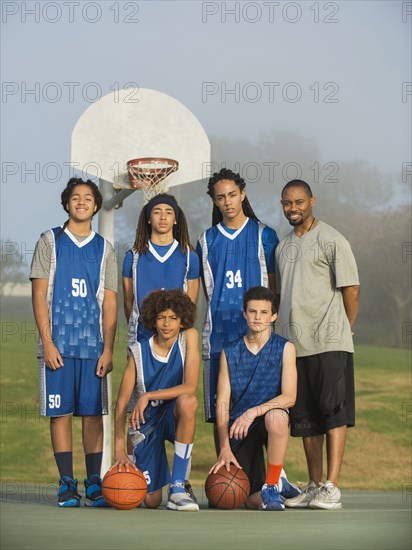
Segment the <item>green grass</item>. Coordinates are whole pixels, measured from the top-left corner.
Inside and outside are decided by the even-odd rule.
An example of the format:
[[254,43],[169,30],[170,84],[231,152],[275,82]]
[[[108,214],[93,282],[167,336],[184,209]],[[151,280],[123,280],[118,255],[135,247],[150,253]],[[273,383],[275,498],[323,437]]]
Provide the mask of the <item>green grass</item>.
[[[342,473],[341,484],[343,488],[377,490],[400,490],[403,484],[410,482],[411,462],[411,354],[406,350],[357,346],[355,360],[357,407],[357,427],[349,431]],[[1,381],[1,480],[48,482],[55,480],[56,472],[50,441],[48,420],[39,416],[37,380],[36,342],[34,322],[30,320],[2,322]],[[192,465],[192,478],[195,484],[201,485],[215,459],[211,425],[203,423],[203,410],[201,405],[198,414],[198,421]],[[306,481],[306,468],[302,445],[299,439],[290,438],[286,467],[290,479]],[[126,361],[126,333],[123,326],[117,337],[114,358],[115,369],[112,376],[114,403]],[[75,418],[73,431],[76,476],[82,479],[84,468],[81,440],[80,419]],[[199,390],[199,402],[203,404],[201,384]]]

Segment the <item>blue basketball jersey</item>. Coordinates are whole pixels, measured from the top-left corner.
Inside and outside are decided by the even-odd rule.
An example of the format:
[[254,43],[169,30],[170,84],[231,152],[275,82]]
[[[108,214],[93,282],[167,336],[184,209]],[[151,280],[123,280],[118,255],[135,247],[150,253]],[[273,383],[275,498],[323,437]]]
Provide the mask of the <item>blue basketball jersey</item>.
[[226,356],[229,372],[231,391],[231,401],[229,419],[230,425],[249,408],[255,407],[272,399],[281,393],[281,388],[283,353],[287,339],[272,333],[269,339],[261,350],[255,355],[246,346],[243,337],[223,348]]
[[[132,410],[140,394],[176,386],[183,383],[186,352],[186,335],[182,331],[173,345],[167,357],[161,357],[156,355],[153,348],[153,336],[148,340],[133,343],[130,347],[136,366],[136,386],[131,398]],[[137,432],[132,429],[128,431],[132,437],[132,441],[135,445],[139,439],[144,439],[158,428],[170,407],[174,407],[175,400],[151,400],[144,412],[145,424],[141,424],[140,428]]]
[[260,285],[268,287],[268,276],[267,261],[261,235],[265,229],[273,233],[271,256],[273,256],[278,239],[274,230],[257,221],[247,218],[243,226],[233,232],[220,223],[210,228],[199,237],[198,248],[200,250],[204,282],[207,294],[208,304],[203,331],[203,357],[207,358],[213,355],[219,355],[224,346],[245,334],[247,326],[243,314],[243,294],[251,287]]
[[[93,232],[84,241],[78,242],[67,228],[57,237],[62,228],[58,227],[47,231],[44,234],[50,242],[52,253],[48,289],[46,298],[48,307],[53,341],[62,357],[67,357],[83,359],[97,359],[102,354],[103,346],[102,323],[102,305],[104,297],[104,280],[109,243],[101,236]],[[39,340],[39,357],[43,356],[42,344]]]
[[[123,275],[125,276],[125,264],[132,259],[132,269],[134,296],[132,311],[129,320],[129,345],[136,341],[147,339],[151,336],[152,332],[145,329],[139,321],[141,305],[145,297],[151,292],[155,290],[164,289],[168,290],[179,288],[186,292],[189,272],[193,259],[197,260],[196,256],[188,247],[186,255],[182,251],[179,242],[175,240],[164,255],[159,254],[158,249],[167,247],[156,247],[149,240],[149,251],[145,254],[139,254],[133,250],[129,250],[125,258]],[[199,277],[197,265],[197,274],[195,278]]]

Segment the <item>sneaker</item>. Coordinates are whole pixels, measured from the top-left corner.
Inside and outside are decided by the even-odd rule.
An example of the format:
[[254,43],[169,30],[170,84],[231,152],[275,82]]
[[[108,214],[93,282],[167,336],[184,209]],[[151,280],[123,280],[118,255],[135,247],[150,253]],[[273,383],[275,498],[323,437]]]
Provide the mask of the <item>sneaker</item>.
[[185,485],[185,481],[177,481],[174,483],[169,485],[168,498],[167,508],[171,510],[184,511],[198,511],[199,507],[197,503],[192,499],[190,493],[186,491]]
[[86,492],[85,506],[94,507],[109,507],[102,494],[101,485],[101,480],[100,476],[96,474],[92,474],[89,479],[84,479],[84,484]]
[[58,507],[79,507],[80,505],[81,496],[77,490],[77,481],[67,476],[63,476],[60,480],[59,487],[57,495],[58,499]]
[[265,483],[262,488],[261,493],[262,506],[262,510],[273,511],[284,510],[285,506],[281,497],[280,494],[278,485],[269,485]]
[[319,490],[318,487],[314,481],[310,481],[303,491],[302,490],[300,494],[293,498],[285,498],[284,502],[286,507],[293,508],[307,508],[309,504],[315,497]]
[[184,486],[186,493],[188,493],[193,502],[197,503],[198,502],[193,490],[193,489],[189,481],[187,480],[184,481]]
[[280,495],[285,499],[292,499],[300,495],[302,491],[299,487],[289,482],[284,471],[281,471],[284,475],[281,475],[279,486],[280,486]]
[[342,509],[341,496],[341,491],[331,481],[327,480],[319,489],[316,495],[309,504],[309,508],[318,509]]

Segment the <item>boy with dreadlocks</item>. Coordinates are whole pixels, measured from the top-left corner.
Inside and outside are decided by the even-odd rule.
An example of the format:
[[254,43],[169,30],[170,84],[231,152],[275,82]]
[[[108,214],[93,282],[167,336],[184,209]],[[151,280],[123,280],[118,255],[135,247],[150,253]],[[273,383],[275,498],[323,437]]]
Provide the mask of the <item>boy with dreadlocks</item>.
[[102,414],[108,414],[106,376],[112,369],[112,356],[117,316],[117,270],[113,246],[91,229],[91,221],[102,205],[102,196],[93,181],[71,178],[61,196],[61,204],[70,217],[63,226],[45,231],[41,236],[36,246],[31,269],[33,306],[36,323],[40,334],[38,355],[39,371],[40,405],[42,416],[50,416],[50,428],[53,450],[60,476],[57,504],[61,507],[79,507],[81,498],[73,474],[72,441],[72,415],[81,416],[87,477],[85,484],[87,506],[99,507],[107,505],[102,497],[100,474],[103,444],[103,423]]
[[[252,209],[245,192],[246,183],[239,175],[228,169],[224,168],[208,180],[208,192],[213,201],[212,226],[198,238],[197,251],[201,260],[201,271],[203,284],[207,300],[207,308],[203,331],[204,400],[206,421],[214,423],[214,436],[217,455],[219,455],[219,439],[216,427],[216,401],[221,351],[229,344],[243,337],[247,330],[247,324],[243,312],[243,294],[252,287],[261,286],[275,290],[275,250],[279,240],[275,230],[261,223]],[[283,468],[281,472],[283,486],[281,494],[284,498],[292,498],[300,494],[300,489],[289,483]]]
[[216,423],[215,405],[220,357],[223,347],[243,336],[247,328],[243,312],[243,294],[251,287],[260,285],[274,289],[275,279],[275,249],[279,241],[275,230],[260,222],[252,209],[245,192],[245,182],[236,172],[223,168],[209,179],[207,192],[213,200],[212,226],[199,237],[197,249],[201,262],[201,273],[207,301],[207,309],[203,331],[204,398],[206,421]]

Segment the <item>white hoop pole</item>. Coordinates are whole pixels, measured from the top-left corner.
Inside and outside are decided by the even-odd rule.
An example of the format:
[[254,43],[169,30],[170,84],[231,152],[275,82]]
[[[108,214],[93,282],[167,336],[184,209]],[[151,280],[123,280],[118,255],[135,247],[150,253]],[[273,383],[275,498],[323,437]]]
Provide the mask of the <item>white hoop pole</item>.
[[[109,413],[103,416],[103,457],[101,469],[102,478],[111,465],[112,461],[112,376],[110,372],[107,376],[108,402]],[[98,233],[109,241],[114,245],[114,209],[108,210],[102,207],[98,215]],[[99,180],[99,187],[103,197],[103,204],[114,196],[114,192],[112,184],[103,180]]]
[[[114,231],[114,207],[121,203],[125,198],[135,191],[126,192],[122,192],[115,194],[112,183],[101,179],[99,179],[99,186],[103,199],[103,205],[98,215],[98,233],[100,234],[114,245],[114,240],[115,236]],[[105,474],[112,464],[112,419],[113,415],[112,410],[112,375],[110,372],[107,376],[108,401],[109,411],[108,415],[103,415],[103,457],[101,471],[101,477]]]

